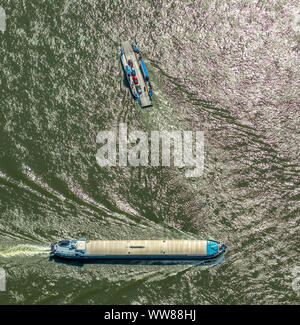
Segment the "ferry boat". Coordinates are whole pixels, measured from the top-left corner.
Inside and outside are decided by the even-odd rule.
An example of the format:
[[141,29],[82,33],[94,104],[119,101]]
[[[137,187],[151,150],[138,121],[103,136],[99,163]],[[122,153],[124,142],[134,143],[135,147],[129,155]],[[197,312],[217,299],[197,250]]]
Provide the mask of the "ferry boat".
[[150,81],[149,76],[145,63],[139,50],[134,44],[127,41],[122,43],[121,47],[120,58],[121,64],[125,75],[128,82],[131,93],[135,99],[137,99],[141,107],[145,107],[152,106],[152,86]]
[[217,241],[203,240],[88,240],[82,238],[78,240],[71,239],[63,240],[51,244],[51,254],[58,257],[63,258],[80,260],[93,259],[113,259],[117,260],[121,259],[142,260],[203,260],[213,259],[219,256],[225,252],[227,247],[222,243]]

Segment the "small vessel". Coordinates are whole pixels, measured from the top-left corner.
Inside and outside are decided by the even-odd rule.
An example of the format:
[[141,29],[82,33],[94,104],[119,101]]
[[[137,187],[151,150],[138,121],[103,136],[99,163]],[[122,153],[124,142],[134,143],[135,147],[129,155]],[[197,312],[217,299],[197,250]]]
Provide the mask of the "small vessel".
[[144,61],[140,52],[133,42],[126,41],[122,43],[121,47],[120,58],[121,64],[123,68],[125,75],[129,85],[130,90],[134,98],[137,99],[141,106],[141,107],[145,107],[152,106],[152,87],[151,83],[149,79],[149,75]]
[[78,240],[68,239],[51,244],[51,254],[62,258],[83,260],[88,259],[113,259],[117,260],[121,259],[142,260],[205,260],[216,258],[226,251],[226,245],[218,241],[202,240],[88,240],[82,238]]

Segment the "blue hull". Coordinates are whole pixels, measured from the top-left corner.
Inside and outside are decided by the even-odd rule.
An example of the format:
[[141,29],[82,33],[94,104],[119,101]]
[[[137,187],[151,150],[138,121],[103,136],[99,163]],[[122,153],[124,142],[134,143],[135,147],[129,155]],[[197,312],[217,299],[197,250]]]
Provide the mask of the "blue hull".
[[57,257],[65,259],[80,260],[162,260],[200,260],[207,260],[214,259],[218,257],[224,253],[223,252],[216,254],[207,256],[193,255],[162,255],[164,256],[158,255],[116,255],[82,256],[70,256],[64,255],[60,256],[59,254],[53,254]]

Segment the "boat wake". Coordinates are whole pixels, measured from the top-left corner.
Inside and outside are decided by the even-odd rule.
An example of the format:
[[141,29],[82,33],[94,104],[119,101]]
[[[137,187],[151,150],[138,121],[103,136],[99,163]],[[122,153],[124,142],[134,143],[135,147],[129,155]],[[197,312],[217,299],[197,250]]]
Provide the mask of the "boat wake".
[[21,244],[4,250],[0,249],[0,257],[4,257],[7,258],[11,257],[24,255],[25,256],[32,256],[40,254],[48,254],[49,252],[49,247],[35,245],[25,244]]

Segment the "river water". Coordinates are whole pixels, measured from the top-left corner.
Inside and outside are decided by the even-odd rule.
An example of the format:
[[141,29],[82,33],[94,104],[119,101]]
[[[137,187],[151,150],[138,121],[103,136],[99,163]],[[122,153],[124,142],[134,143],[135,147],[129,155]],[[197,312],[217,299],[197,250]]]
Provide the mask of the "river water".
[[[299,291],[293,285],[299,265],[299,202],[300,198],[299,183],[299,45],[300,35],[298,2],[293,0],[271,1],[214,0],[210,1],[120,1],[20,1],[5,0],[0,2],[6,13],[6,30],[0,33],[1,72],[0,149],[0,265],[6,272],[6,291],[0,293],[0,304],[299,304]],[[49,243],[62,239],[81,237],[93,239],[216,239],[225,242],[228,247],[224,260],[215,266],[93,263],[60,263],[49,259]],[[96,137],[99,131],[117,128],[120,122],[127,122],[129,128],[146,132],[153,130],[204,130],[205,163],[203,176],[188,179],[177,167],[100,167],[96,161],[97,144]],[[143,53],[154,91],[154,106],[143,110],[133,100],[123,81],[124,77],[119,60],[120,42],[133,39]]]

